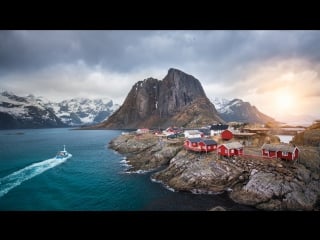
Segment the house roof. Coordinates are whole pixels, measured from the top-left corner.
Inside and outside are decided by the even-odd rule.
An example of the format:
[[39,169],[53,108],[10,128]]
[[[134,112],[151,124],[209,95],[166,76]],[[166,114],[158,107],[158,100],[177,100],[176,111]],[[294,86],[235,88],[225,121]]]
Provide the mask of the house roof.
[[228,125],[221,124],[217,124],[215,125],[211,125],[210,130],[224,130],[228,129]]
[[262,146],[262,150],[263,149],[270,151],[275,151],[290,152],[294,152],[296,147],[288,144],[266,144],[266,143]]
[[202,141],[207,145],[215,145],[218,143],[215,141],[210,139],[206,139]]
[[229,142],[231,143],[226,143],[221,145],[221,146],[224,145],[226,148],[231,149],[236,149],[243,148],[243,145],[241,143],[237,142]]
[[232,133],[232,131],[231,131],[227,129],[223,131],[222,134],[228,132]]
[[202,133],[198,130],[187,130],[183,133],[186,133],[190,135],[200,134]]
[[213,145],[217,144],[217,142],[213,140],[209,139],[195,138],[189,138],[191,139],[187,139],[192,143],[196,143],[203,142],[207,145]]
[[210,135],[210,129],[200,129],[199,131],[207,135]]
[[202,139],[200,138],[191,138],[187,139],[192,143],[196,143],[195,142],[197,143],[202,141]]
[[245,136],[252,136],[257,134],[255,133],[234,133],[233,132],[234,136],[240,136],[238,137]]

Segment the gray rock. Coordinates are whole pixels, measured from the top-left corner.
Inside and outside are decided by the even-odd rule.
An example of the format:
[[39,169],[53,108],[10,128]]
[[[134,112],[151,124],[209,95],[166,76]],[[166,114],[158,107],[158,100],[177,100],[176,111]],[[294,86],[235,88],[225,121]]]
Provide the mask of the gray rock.
[[117,149],[127,154],[127,158],[134,170],[141,170],[154,169],[158,167],[168,165],[165,169],[156,172],[152,175],[152,179],[165,185],[170,188],[181,191],[188,191],[194,193],[219,193],[227,191],[230,197],[236,202],[247,205],[255,206],[256,208],[268,210],[312,210],[316,209],[320,198],[320,189],[319,172],[306,167],[300,163],[293,164],[274,159],[267,160],[239,158],[234,162],[223,159],[216,159],[213,154],[209,154],[201,155],[197,153],[188,152],[182,148],[183,140],[178,144],[174,144],[168,141],[165,147],[161,148],[157,142],[157,137],[150,134],[138,139],[133,135],[126,135],[120,136],[112,141],[110,145],[113,149]]

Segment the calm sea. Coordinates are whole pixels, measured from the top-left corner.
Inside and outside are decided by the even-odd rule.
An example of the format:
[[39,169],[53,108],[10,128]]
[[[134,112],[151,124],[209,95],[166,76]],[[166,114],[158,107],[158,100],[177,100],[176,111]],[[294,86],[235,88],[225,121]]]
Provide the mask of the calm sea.
[[[218,205],[222,206],[229,210],[245,211],[254,209],[237,204],[228,198],[226,194],[214,195],[197,195],[189,193],[173,192],[150,180],[151,173],[137,174],[126,173],[127,168],[124,164],[123,156],[108,148],[108,143],[122,132],[118,131],[102,130],[83,131],[62,128],[54,129],[2,130],[0,136],[0,210],[39,211],[54,211],[59,210],[66,211],[144,211],[148,210],[185,211],[198,211],[207,210]],[[52,159],[58,151],[63,149],[64,144],[73,157],[65,161],[59,161]]]
[[280,138],[280,142],[287,143],[288,143],[292,140],[294,136],[292,135],[276,135]]

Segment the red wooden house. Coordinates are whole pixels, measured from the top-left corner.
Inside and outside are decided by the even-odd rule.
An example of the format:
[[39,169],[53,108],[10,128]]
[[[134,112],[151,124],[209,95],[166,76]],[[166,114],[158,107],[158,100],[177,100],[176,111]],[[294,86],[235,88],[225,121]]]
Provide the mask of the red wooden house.
[[209,139],[195,138],[185,139],[184,145],[185,149],[197,152],[208,152],[215,151],[217,148],[217,142],[214,142],[216,141]]
[[230,157],[231,156],[239,156],[244,154],[243,145],[238,142],[229,142],[231,143],[226,143],[218,146],[218,155]]
[[278,158],[286,160],[294,160],[298,159],[299,155],[299,149],[295,146],[294,146],[287,144],[264,144],[261,149],[262,153],[262,157],[263,156]]
[[204,152],[208,152],[215,151],[217,148],[217,142],[213,140],[209,139],[205,139],[201,142],[200,143],[201,148]]
[[228,129],[224,130],[221,134],[221,138],[224,140],[229,140],[233,138],[233,133],[229,130]]

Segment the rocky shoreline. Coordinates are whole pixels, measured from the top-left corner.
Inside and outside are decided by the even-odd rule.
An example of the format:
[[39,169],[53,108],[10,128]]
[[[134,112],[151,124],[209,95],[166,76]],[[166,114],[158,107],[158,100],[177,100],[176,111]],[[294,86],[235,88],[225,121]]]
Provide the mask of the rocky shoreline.
[[[169,187],[178,191],[186,191],[194,193],[202,193],[206,194],[228,192],[229,197],[237,203],[252,206],[258,209],[269,210],[319,210],[320,188],[320,156],[318,148],[310,147],[300,147],[301,153],[299,161],[295,163],[282,161],[276,159],[268,160],[257,157],[230,159],[218,158],[215,152],[204,154],[195,153],[187,151],[183,148],[183,139],[171,139],[173,140],[162,139],[152,134],[135,135],[135,134],[120,135],[109,143],[109,147],[126,156],[127,160],[131,167],[128,171],[147,171],[156,170],[162,167],[162,170],[156,171],[152,174],[151,178],[155,181],[160,182]],[[246,147],[245,151],[259,154],[260,147]]]

